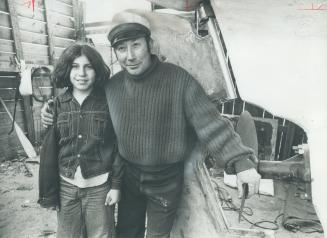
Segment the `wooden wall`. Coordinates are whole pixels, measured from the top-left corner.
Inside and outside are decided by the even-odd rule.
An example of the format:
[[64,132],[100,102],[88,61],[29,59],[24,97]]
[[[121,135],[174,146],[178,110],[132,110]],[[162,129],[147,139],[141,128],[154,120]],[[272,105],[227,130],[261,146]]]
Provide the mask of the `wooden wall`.
[[[12,159],[16,158],[23,153],[23,150],[15,132],[14,132],[9,135],[8,134],[11,128],[11,120],[7,113],[2,105],[0,105],[0,161],[7,159]],[[18,85],[18,81],[15,73],[0,73],[0,94],[10,112],[13,114],[14,109],[14,105],[15,89]],[[24,120],[24,114],[22,98],[20,98],[17,104],[16,115],[16,121],[21,128],[26,132]]]
[[245,110],[249,112],[254,117],[259,146],[259,158],[266,160],[276,160],[276,161],[288,159],[295,154],[292,147],[300,144],[307,143],[307,136],[305,132],[302,128],[288,120],[273,115],[262,108],[244,101],[239,98],[219,105],[218,106],[219,111],[223,114],[236,116],[241,114]]
[[[5,101],[9,109],[13,115],[14,95],[15,89],[19,84],[19,68],[16,62],[15,57],[19,60],[25,60],[26,64],[30,65],[34,67],[45,66],[51,68],[59,57],[65,48],[77,40],[83,38],[83,4],[78,0],[36,0],[34,7],[31,5],[32,1],[12,0],[0,0],[0,95]],[[37,121],[40,117],[39,113],[41,104],[33,101],[32,97],[20,97],[18,105],[16,118],[18,123],[25,131],[32,143],[36,143],[39,138],[38,134],[40,131]],[[21,148],[15,133],[9,135],[7,134],[10,129],[10,121],[2,106],[0,106],[0,161],[6,159],[10,159],[16,156],[15,152],[17,148]]]
[[[48,65],[53,63],[50,58],[58,58],[64,49],[66,47],[75,41],[76,37],[76,16],[78,12],[74,11],[78,4],[76,0],[36,0],[34,12],[31,6],[28,6],[28,1],[14,0],[0,0],[0,71],[15,71],[14,58],[16,54],[14,32],[16,30],[19,37],[20,37],[23,57],[28,64]],[[14,29],[15,27],[12,23],[14,13],[11,12],[9,4],[13,5],[13,9],[17,15],[16,19],[18,29]]]

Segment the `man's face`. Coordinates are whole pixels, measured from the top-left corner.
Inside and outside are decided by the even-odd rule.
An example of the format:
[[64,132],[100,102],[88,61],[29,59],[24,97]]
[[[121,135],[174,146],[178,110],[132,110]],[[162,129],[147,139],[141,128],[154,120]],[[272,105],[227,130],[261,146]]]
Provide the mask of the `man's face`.
[[139,75],[146,71],[149,68],[151,64],[151,56],[148,47],[146,39],[143,37],[135,39],[124,41],[118,44],[115,48],[115,50],[118,61],[123,68],[127,70],[129,74],[134,75]]

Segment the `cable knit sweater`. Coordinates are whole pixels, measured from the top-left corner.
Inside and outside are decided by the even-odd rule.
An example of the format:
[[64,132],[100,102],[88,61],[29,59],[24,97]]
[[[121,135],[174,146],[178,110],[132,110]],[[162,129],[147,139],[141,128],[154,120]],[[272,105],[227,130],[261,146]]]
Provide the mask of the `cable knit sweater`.
[[254,167],[254,155],[252,150],[242,144],[240,138],[234,131],[230,122],[222,118],[215,106],[209,99],[200,85],[187,71],[173,64],[160,62],[156,56],[152,56],[152,65],[142,74],[137,76],[131,75],[125,70],[119,72],[110,79],[105,87],[111,117],[118,142],[119,152],[123,158],[133,163],[143,166],[150,166],[165,165],[185,160],[188,156],[194,145],[195,140],[199,139],[217,160],[220,165],[224,166],[227,173],[239,172]]

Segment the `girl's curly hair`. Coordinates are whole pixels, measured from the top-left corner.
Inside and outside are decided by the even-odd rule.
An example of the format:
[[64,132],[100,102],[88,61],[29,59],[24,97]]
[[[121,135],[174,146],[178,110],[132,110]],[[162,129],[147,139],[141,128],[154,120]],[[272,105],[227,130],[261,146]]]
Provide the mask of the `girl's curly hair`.
[[81,44],[75,43],[65,49],[56,64],[54,70],[52,74],[52,81],[57,88],[62,88],[67,87],[72,90],[72,85],[70,81],[70,73],[72,68],[72,64],[75,59],[80,56],[84,55],[87,57],[96,73],[96,79],[94,87],[99,88],[103,86],[106,80],[108,80],[110,76],[110,69],[105,63],[101,55],[96,49],[89,45],[85,44]]

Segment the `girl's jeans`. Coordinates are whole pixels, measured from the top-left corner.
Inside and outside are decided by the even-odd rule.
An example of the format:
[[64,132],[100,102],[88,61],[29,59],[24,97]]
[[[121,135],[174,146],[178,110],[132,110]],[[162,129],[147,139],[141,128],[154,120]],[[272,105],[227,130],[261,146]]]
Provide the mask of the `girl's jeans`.
[[109,190],[108,182],[100,186],[85,188],[79,188],[61,179],[60,184],[60,210],[57,214],[58,221],[57,238],[80,238],[82,233],[84,233],[83,235],[89,238],[109,238],[112,234],[114,226],[114,206],[104,206],[106,197]]

